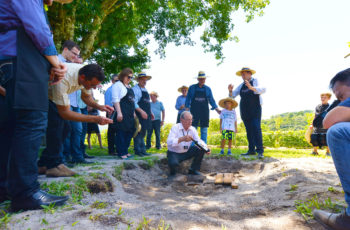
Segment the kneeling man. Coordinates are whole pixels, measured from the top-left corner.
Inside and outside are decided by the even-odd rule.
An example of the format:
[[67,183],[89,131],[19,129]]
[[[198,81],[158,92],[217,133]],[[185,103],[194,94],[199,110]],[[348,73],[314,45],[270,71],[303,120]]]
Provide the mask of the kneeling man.
[[[205,143],[199,137],[196,129],[192,126],[192,116],[190,112],[184,111],[180,116],[180,123],[173,126],[169,134],[167,141],[168,149],[167,153],[168,163],[170,170],[170,177],[173,177],[176,173],[176,169],[182,161],[192,158],[194,158],[189,170],[189,174],[197,175],[201,175],[199,171],[203,157],[206,152],[205,150],[198,147],[194,144],[194,141],[198,143],[205,148],[207,148]],[[210,150],[206,153],[210,154]]]

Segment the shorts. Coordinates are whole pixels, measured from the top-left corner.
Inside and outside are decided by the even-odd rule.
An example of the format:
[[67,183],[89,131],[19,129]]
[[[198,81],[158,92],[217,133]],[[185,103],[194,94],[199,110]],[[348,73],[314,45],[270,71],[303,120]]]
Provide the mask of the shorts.
[[100,133],[100,131],[98,125],[95,123],[87,123],[87,132],[88,134],[95,133]]
[[222,139],[225,140],[233,140],[234,135],[234,131],[230,130],[223,130],[222,133]]

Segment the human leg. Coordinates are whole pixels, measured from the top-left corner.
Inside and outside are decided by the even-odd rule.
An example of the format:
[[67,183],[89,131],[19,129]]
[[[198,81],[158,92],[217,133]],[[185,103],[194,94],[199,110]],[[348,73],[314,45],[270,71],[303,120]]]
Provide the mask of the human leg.
[[108,152],[111,156],[112,155],[115,153],[116,153],[115,146],[115,135],[116,133],[115,126],[114,124],[110,124],[108,125],[107,136],[108,148]]
[[201,138],[206,144],[207,142],[207,133],[208,127],[201,127]]
[[152,125],[155,132],[156,146],[157,149],[160,149],[161,147],[160,139],[160,135],[161,125],[160,126],[161,121],[159,120],[154,120],[156,121],[152,121]]
[[[81,141],[83,129],[82,124],[82,122],[70,121],[71,129],[70,141],[71,149],[70,147],[71,151],[72,162],[80,162],[84,161],[83,150],[82,152],[81,145]],[[72,111],[79,113],[80,113],[80,109],[77,107],[75,107],[71,106]]]
[[96,133],[96,134],[98,138],[100,148],[103,149],[102,142],[101,134],[100,133]]
[[256,148],[256,152],[261,155],[264,151],[263,144],[262,134],[261,125],[261,119],[259,116],[258,118],[254,118],[251,123],[252,125],[253,134],[255,147]]
[[167,152],[167,156],[169,169],[170,171],[170,175],[175,175],[176,173],[176,168],[178,167],[180,163],[178,158],[179,154],[174,152],[168,151]]
[[251,122],[251,120],[243,120],[244,125],[245,125],[247,137],[248,143],[248,151],[246,155],[254,155],[255,153],[255,145],[254,141],[253,130]]
[[91,142],[90,137],[91,139],[91,133],[88,133],[87,138],[88,144],[88,148],[91,149]]

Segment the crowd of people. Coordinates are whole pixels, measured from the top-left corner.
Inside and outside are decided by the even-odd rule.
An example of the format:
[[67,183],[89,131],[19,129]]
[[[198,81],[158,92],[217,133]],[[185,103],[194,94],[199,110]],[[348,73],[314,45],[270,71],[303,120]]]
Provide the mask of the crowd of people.
[[[157,92],[147,93],[146,84],[153,78],[144,72],[135,74],[131,68],[125,68],[112,77],[112,84],[105,93],[105,104],[100,104],[94,99],[92,90],[97,88],[106,78],[103,69],[97,64],[84,64],[80,54],[80,47],[74,42],[69,40],[64,43],[61,54],[57,53],[50,28],[47,22],[43,3],[52,4],[52,0],[36,0],[35,3],[15,0],[11,1],[0,0],[0,65],[1,71],[0,104],[1,108],[0,119],[0,203],[10,198],[12,211],[36,209],[53,204],[60,205],[66,202],[68,196],[54,196],[40,189],[38,174],[44,174],[48,177],[68,177],[77,174],[69,166],[81,163],[90,164],[86,159],[91,158],[85,151],[85,138],[87,133],[89,146],[91,148],[90,137],[92,133],[97,133],[101,149],[103,148],[98,125],[108,125],[108,153],[123,160],[133,158],[129,151],[131,140],[134,141],[134,153],[141,157],[150,155],[147,151],[150,147],[153,130],[155,134],[155,148],[161,149],[160,132],[165,120],[165,110]],[[193,158],[188,174],[200,175],[200,169],[204,154],[212,153],[207,145],[210,105],[220,116],[220,130],[222,134],[221,150],[220,154],[225,154],[224,148],[227,139],[228,143],[227,155],[232,154],[231,149],[237,127],[237,117],[235,109],[239,104],[233,99],[240,95],[240,115],[246,129],[248,144],[248,151],[241,155],[246,156],[258,154],[258,158],[263,158],[264,151],[261,128],[262,96],[266,91],[253,76],[257,71],[244,67],[235,73],[244,81],[235,88],[232,84],[228,85],[228,97],[219,101],[220,110],[215,101],[210,87],[205,84],[207,77],[205,71],[199,71],[196,78],[198,82],[188,87],[184,85],[177,90],[182,94],[177,98],[175,107],[178,111],[177,121],[170,131],[167,141],[167,156],[169,168],[169,179],[174,177],[181,162]],[[350,143],[350,68],[337,74],[331,81],[330,86],[340,103],[338,106],[328,106],[330,94],[321,94],[322,104],[316,108],[316,116],[323,114],[321,125],[314,125],[314,133],[327,133],[327,143],[331,152],[338,174],[344,189],[346,202],[350,205],[350,152],[348,147]],[[332,214],[318,210],[313,211],[315,218],[326,226],[336,229],[350,229],[349,206],[344,213]],[[45,134],[46,144],[38,160],[39,148]],[[106,117],[100,115],[99,110],[107,113]],[[56,0],[65,3],[70,2],[66,0]],[[200,126],[200,136],[196,130]],[[133,78],[137,83],[133,87]],[[317,154],[316,147],[313,154]]]

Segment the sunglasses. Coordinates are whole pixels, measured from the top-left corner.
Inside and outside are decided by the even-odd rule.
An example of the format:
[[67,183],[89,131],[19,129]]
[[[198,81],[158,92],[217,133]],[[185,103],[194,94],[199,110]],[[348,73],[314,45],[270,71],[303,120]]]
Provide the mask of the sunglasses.
[[128,79],[133,79],[133,78],[132,74],[131,76],[128,76]]

